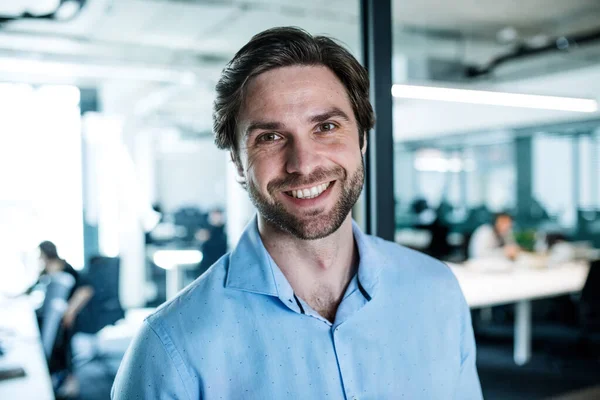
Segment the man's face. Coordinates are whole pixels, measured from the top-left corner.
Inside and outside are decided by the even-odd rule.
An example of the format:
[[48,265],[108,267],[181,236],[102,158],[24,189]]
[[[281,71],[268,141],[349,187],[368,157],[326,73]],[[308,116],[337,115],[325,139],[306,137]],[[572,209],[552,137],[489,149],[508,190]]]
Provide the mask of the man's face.
[[358,128],[350,102],[344,86],[328,68],[319,66],[294,66],[274,69],[255,77],[248,84],[244,103],[238,117],[237,138],[239,146],[238,171],[245,180],[250,198],[264,219],[275,226],[299,238],[307,240],[326,237],[337,230],[347,217],[360,194],[364,179],[363,155],[366,147],[360,148]]
[[510,233],[512,229],[513,222],[511,217],[507,216],[501,216],[497,218],[496,223],[496,229],[500,235],[504,236]]

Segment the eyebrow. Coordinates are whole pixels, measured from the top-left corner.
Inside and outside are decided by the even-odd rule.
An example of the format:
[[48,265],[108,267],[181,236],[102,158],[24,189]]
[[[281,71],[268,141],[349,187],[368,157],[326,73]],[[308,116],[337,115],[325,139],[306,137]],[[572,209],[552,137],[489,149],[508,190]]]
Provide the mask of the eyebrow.
[[340,109],[336,107],[334,107],[324,113],[316,115],[310,118],[310,122],[314,123],[318,123],[327,121],[327,120],[332,118],[335,117],[341,118],[348,122],[350,121],[350,119],[348,115]]
[[[351,120],[346,113],[337,107],[334,107],[329,110],[323,113],[315,115],[309,118],[310,123],[319,123],[327,121],[329,119],[336,117],[341,118],[348,122]],[[244,132],[244,138],[247,138],[253,131],[258,130],[280,130],[284,129],[284,124],[278,122],[260,121],[250,123]]]
[[250,135],[250,133],[256,130],[278,130],[282,129],[283,125],[283,124],[276,122],[272,122],[256,121],[258,122],[253,122],[249,124],[244,133],[244,137],[246,137]]

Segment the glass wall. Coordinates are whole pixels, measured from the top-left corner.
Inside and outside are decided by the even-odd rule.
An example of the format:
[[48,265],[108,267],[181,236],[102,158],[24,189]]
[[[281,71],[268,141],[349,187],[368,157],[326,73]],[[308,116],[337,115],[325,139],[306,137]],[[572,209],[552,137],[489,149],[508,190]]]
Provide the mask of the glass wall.
[[[580,209],[597,209],[597,145],[594,141],[594,121],[599,113],[584,103],[568,106],[574,97],[592,104],[600,92],[600,86],[577,86],[581,82],[591,82],[600,76],[600,65],[593,56],[584,66],[569,58],[557,59],[557,49],[548,48],[533,55],[534,50],[542,47],[536,40],[552,42],[553,38],[581,28],[573,21],[566,22],[562,29],[540,25],[538,13],[532,11],[517,22],[510,12],[492,22],[466,4],[458,4],[434,15],[424,12],[423,3],[399,0],[394,2],[394,40],[393,73],[395,162],[396,240],[444,259],[458,261],[465,259],[470,236],[479,225],[490,223],[494,212],[507,211],[515,215],[517,230],[543,229],[541,224],[577,238]],[[433,253],[428,247],[433,239],[448,242],[443,253]],[[431,238],[431,230],[435,220],[445,225],[441,238]],[[553,97],[560,97],[555,104],[545,103]],[[592,126],[581,130],[587,120]],[[594,50],[585,48],[581,54]]]
[[[570,371],[589,380],[579,386],[597,385],[597,376],[586,375],[592,351],[577,344],[588,321],[586,297],[594,284],[586,269],[597,257],[594,248],[600,248],[600,173],[598,137],[600,122],[597,100],[600,96],[600,63],[597,40],[581,41],[589,32],[598,32],[597,8],[574,2],[525,2],[518,5],[501,2],[435,4],[431,1],[394,0],[393,86],[395,159],[396,242],[424,252],[446,262],[457,278],[471,311],[477,345],[477,365],[485,399],[560,397],[576,388]],[[507,211],[513,218],[512,230],[504,218],[496,225],[494,213]],[[493,249],[483,255],[473,248]],[[525,360],[529,363],[527,367],[515,366]],[[577,284],[566,288],[569,279]],[[551,275],[560,270],[565,276]],[[525,358],[521,350],[531,351]]]

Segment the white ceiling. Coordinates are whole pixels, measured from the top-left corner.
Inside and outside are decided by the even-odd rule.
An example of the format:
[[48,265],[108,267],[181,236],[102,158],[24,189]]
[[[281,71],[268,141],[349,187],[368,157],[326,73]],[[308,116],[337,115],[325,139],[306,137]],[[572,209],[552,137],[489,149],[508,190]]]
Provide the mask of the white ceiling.
[[[302,27],[312,33],[328,34],[344,42],[356,55],[360,55],[359,0],[226,0],[88,0],[82,13],[69,23],[46,20],[20,20],[0,27],[0,80],[25,80],[103,84],[108,94],[107,108],[115,112],[129,113],[141,118],[161,116],[197,130],[210,130],[210,109],[213,96],[212,89],[224,64],[252,35],[272,26],[293,25]],[[511,46],[496,42],[496,35],[500,29],[511,27],[523,38],[544,34],[551,37],[600,27],[600,0],[466,0],[444,1],[436,0],[394,0],[393,20],[396,27],[394,39],[395,53],[418,57],[431,57],[483,63]],[[594,62],[577,60],[577,66]]]
[[439,29],[455,30],[467,33],[478,33],[494,36],[498,30],[507,27],[513,27],[525,35],[542,33],[551,34],[556,33],[565,34],[592,28],[599,28],[600,2],[596,0],[458,0],[450,1],[428,0],[394,0],[394,21],[399,24]]

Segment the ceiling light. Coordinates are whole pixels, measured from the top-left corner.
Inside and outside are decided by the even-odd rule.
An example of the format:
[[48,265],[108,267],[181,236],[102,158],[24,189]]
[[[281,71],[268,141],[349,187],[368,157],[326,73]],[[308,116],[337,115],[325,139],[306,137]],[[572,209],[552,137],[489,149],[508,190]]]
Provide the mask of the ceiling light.
[[188,70],[166,69],[168,68],[137,65],[84,64],[65,61],[45,60],[4,57],[0,57],[0,73],[21,76],[40,76],[46,79],[52,78],[62,80],[71,80],[82,79],[144,81],[188,85],[193,85],[198,81],[196,73]]
[[549,96],[512,93],[437,87],[394,84],[392,88],[392,95],[397,98],[401,98],[440,101],[486,105],[553,110],[592,113],[598,111],[598,101],[591,99]]

